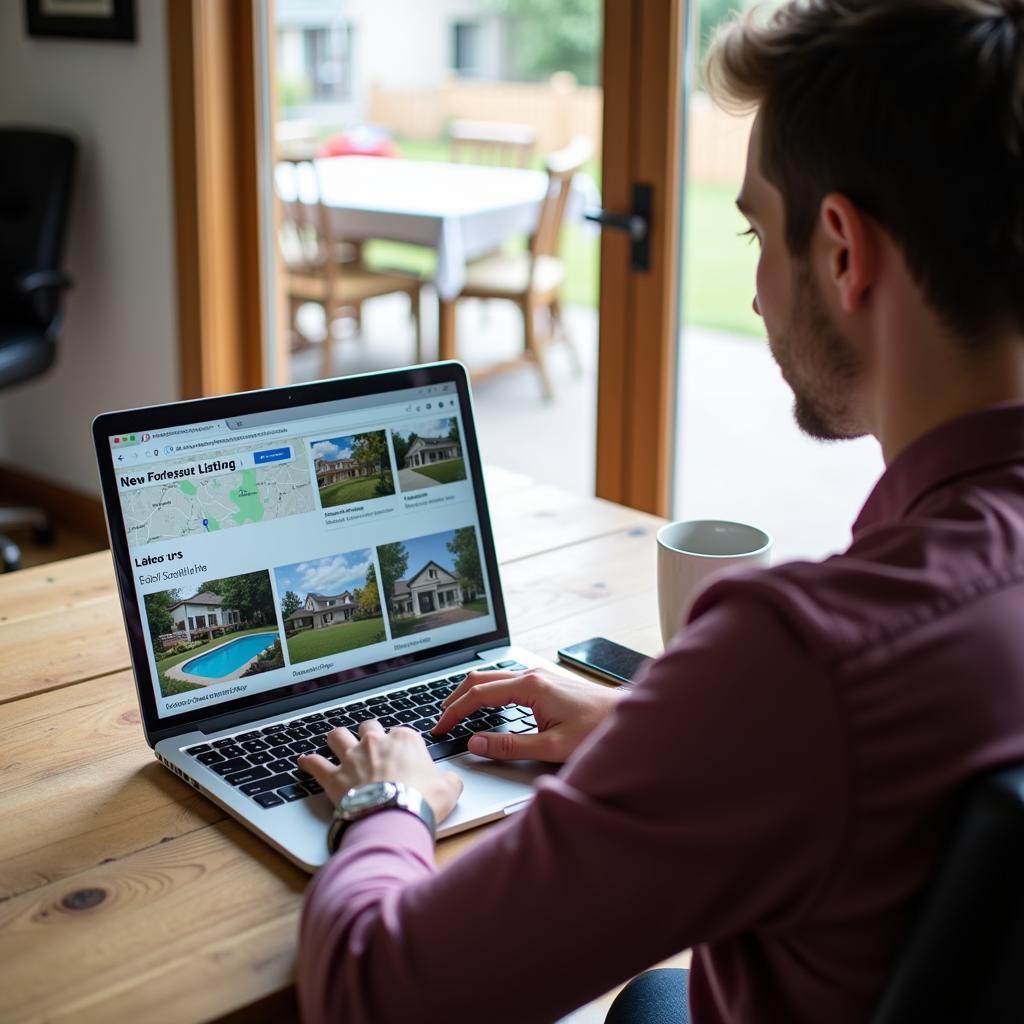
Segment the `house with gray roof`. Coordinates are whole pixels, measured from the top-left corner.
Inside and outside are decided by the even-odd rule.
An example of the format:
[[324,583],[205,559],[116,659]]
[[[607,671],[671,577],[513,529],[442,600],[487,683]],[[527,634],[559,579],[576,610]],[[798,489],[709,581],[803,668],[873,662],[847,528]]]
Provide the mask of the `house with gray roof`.
[[306,629],[318,629],[352,620],[357,604],[351,591],[345,591],[339,594],[332,595],[308,593],[302,606],[284,619],[286,632],[290,633]]
[[456,577],[433,561],[429,562],[408,580],[400,580],[395,583],[391,605],[392,614],[399,617],[419,617],[438,611],[461,607],[464,601],[470,599],[463,591]]
[[405,468],[414,468],[435,463],[461,458],[462,454],[460,442],[444,437],[417,437],[413,442],[406,453],[404,460]]

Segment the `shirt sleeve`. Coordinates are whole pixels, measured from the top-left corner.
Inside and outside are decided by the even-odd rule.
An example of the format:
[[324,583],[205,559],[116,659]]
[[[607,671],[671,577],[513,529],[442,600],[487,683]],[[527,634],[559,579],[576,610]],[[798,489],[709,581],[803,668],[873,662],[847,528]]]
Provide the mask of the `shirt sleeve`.
[[711,608],[690,624],[557,776],[544,777],[530,806],[487,834],[459,859],[437,872],[423,825],[404,812],[383,812],[354,827],[308,891],[302,924],[298,985],[306,1021],[359,1022],[426,1019],[484,1019],[497,1024],[552,1020],[685,947],[796,920],[812,906],[840,846],[847,814],[847,760],[837,700],[829,681],[778,615],[761,601],[730,600]]

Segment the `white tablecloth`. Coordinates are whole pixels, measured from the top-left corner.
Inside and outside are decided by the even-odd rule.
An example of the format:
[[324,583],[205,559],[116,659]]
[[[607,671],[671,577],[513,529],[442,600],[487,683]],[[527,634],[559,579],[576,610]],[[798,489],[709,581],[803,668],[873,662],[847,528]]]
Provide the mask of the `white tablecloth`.
[[[423,161],[349,156],[316,160],[321,200],[334,211],[334,226],[339,237],[348,240],[384,239],[428,246],[437,251],[437,267],[434,284],[442,300],[455,299],[464,285],[467,260],[496,249],[508,238],[533,233],[548,185],[547,173],[539,171]],[[584,174],[575,177],[567,215],[579,216],[585,206],[599,205],[600,198],[593,180]],[[307,201],[315,201],[318,183],[300,167],[299,194]],[[295,184],[289,181],[279,166],[276,185],[283,198],[295,196]]]

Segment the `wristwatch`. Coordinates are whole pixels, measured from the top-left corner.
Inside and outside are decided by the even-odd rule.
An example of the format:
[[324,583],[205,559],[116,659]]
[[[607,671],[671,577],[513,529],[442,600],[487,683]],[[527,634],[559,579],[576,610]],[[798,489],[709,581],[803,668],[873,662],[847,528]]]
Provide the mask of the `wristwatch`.
[[327,837],[328,850],[333,854],[337,850],[346,827],[381,810],[398,809],[406,811],[416,816],[424,823],[433,839],[436,831],[435,817],[429,804],[418,790],[399,782],[384,781],[368,783],[351,788],[344,794],[335,810]]

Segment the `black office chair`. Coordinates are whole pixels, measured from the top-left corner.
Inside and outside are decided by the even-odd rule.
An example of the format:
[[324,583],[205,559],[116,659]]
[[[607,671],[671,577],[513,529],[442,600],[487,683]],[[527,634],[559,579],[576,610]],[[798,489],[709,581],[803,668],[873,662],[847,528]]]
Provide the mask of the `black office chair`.
[[[66,134],[19,127],[0,127],[0,390],[24,382],[46,371],[54,361],[60,320],[62,291],[71,285],[61,268],[77,143]],[[52,537],[49,523],[42,510],[29,508],[0,508],[0,531],[15,526],[32,526],[37,540],[44,542]],[[0,533],[3,572],[20,566],[20,551],[8,537]]]
[[1019,1024],[1024,1021],[1024,764],[998,771],[978,781],[968,791],[948,848],[922,903],[922,908],[870,1024],[936,1024],[949,1021],[963,1024]]
[[[1024,1020],[1024,764],[987,775],[968,787],[947,848],[924,896],[906,942],[869,1024],[1022,1024]],[[682,1002],[684,971],[665,968],[647,972],[631,981],[614,1001],[604,1024],[657,1024],[689,1020]]]

